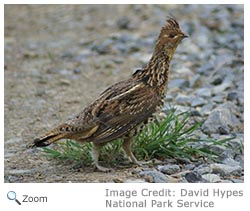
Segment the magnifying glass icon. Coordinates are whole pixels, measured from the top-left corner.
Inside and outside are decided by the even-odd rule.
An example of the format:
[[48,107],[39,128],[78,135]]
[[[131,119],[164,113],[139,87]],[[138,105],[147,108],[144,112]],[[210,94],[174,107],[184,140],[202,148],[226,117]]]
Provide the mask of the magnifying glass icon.
[[14,200],[20,205],[21,205],[20,200],[19,202],[16,198],[16,193],[13,191],[9,191],[7,194],[7,198],[10,200]]

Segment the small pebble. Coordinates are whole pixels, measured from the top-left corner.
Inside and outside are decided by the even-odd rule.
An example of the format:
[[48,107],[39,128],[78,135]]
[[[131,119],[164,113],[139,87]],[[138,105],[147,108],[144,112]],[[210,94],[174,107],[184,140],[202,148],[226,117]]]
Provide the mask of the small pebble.
[[190,183],[195,183],[204,182],[204,180],[201,175],[196,172],[191,172],[189,173],[188,173],[185,175],[185,179]]
[[216,183],[221,181],[221,180],[220,176],[219,176],[215,174],[204,174],[203,176],[202,174],[202,178],[207,181],[211,183]]
[[163,173],[166,174],[170,175],[173,174],[174,174],[180,171],[180,169],[179,165],[165,165],[163,166],[158,166],[158,170]]

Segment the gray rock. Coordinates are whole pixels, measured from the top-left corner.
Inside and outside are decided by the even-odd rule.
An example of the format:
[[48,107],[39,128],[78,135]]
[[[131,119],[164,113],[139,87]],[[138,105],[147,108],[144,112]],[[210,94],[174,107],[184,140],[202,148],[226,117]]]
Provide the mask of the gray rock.
[[100,54],[106,54],[110,53],[111,49],[109,46],[105,45],[98,45],[100,46],[96,46],[95,50]]
[[113,43],[114,42],[110,39],[105,40],[102,44],[101,42],[101,44],[93,43],[91,47],[92,50],[95,51],[100,54],[107,54],[111,52],[111,46]]
[[214,69],[214,65],[210,62],[205,62],[204,65],[203,65],[199,68],[197,69],[197,73],[204,75],[209,75],[210,71],[213,69]]
[[188,182],[185,177],[181,177],[179,181],[179,183],[188,183]]
[[244,183],[244,179],[234,179],[236,178],[230,180],[234,183]]
[[221,179],[218,175],[214,174],[205,174],[201,176],[203,177],[202,178],[207,181],[211,183],[214,183],[221,182]]
[[242,171],[242,169],[239,165],[235,166],[231,166],[223,164],[217,163],[213,163],[215,164],[211,164],[210,166],[212,170],[212,172],[216,174],[217,173],[221,175],[221,176],[236,175],[241,175]]
[[176,98],[175,100],[177,104],[185,105],[190,104],[191,100],[190,97],[187,96],[183,94],[179,93]]
[[136,43],[132,43],[128,45],[127,44],[128,51],[129,53],[133,53],[139,51],[140,51],[141,47],[138,43],[134,42]]
[[[177,66],[175,71],[177,75],[182,75],[182,78],[184,78],[188,76],[192,76],[193,74],[193,72],[188,68],[184,66],[177,67],[180,65]],[[189,85],[189,81],[187,81],[188,85],[189,88],[190,83]]]
[[73,72],[76,74],[80,74],[81,73],[81,69],[77,67],[78,68],[73,69]]
[[[206,43],[209,42],[209,35],[208,37],[209,32],[207,28],[208,27],[200,26],[199,32],[201,32],[197,35],[196,40],[197,38],[197,43],[202,49],[205,45],[206,47]],[[213,68],[213,66],[208,62],[206,63],[198,69],[199,73],[203,73],[204,75],[204,73],[208,74],[209,70]],[[198,56],[201,56],[202,58],[203,53],[200,53],[202,54]]]
[[207,173],[211,173],[211,168],[208,166],[199,166],[195,168],[194,171],[198,173],[200,175],[206,174]]
[[229,148],[225,146],[221,145],[208,145],[207,148],[209,150],[216,155],[221,159],[225,159],[229,157],[233,157],[234,153],[235,154],[232,149]]
[[196,117],[201,116],[202,116],[200,112],[194,108],[192,110],[191,108],[190,115],[193,116],[198,116]]
[[122,16],[122,17],[118,19],[117,23],[116,23],[119,29],[129,29],[130,21],[128,17],[124,16]]
[[181,114],[179,113],[190,111],[190,107],[188,106],[175,105],[176,113],[177,114]]
[[[233,60],[234,60],[234,56],[230,51],[230,50],[225,48],[221,48],[217,51],[218,55],[216,55],[214,62],[214,69],[218,71],[218,75],[224,76],[223,78],[223,82],[224,84],[226,78],[227,82],[229,78],[231,78],[232,73],[232,69],[228,66],[231,65]],[[220,36],[218,37],[222,37],[224,36]]]
[[227,158],[223,160],[222,163],[229,166],[239,166],[240,164],[240,162],[233,160],[235,159],[229,158]]
[[198,74],[196,75],[190,79],[190,88],[197,88],[202,86],[203,82],[202,77]]
[[243,170],[244,168],[244,156],[240,154],[239,156],[239,154],[234,157],[234,158],[236,162],[239,162],[239,164],[242,168]]
[[156,36],[158,35],[154,35],[152,36],[148,35],[148,37],[144,37],[144,39],[138,39],[138,43],[139,42],[141,46],[147,46],[151,48],[153,47],[156,40]]
[[223,82],[223,83],[217,86],[214,86],[211,91],[213,92],[211,93],[215,95],[224,91],[227,89],[230,89],[228,88],[232,87],[232,83],[230,82]]
[[195,166],[194,164],[188,164],[186,165],[185,166],[185,170],[192,170],[196,167]]
[[202,130],[207,134],[216,133],[220,133],[222,132],[221,128],[225,129],[223,130],[223,134],[226,129],[227,134],[229,131],[227,131],[232,129],[230,128],[234,128],[238,123],[239,125],[239,119],[238,122],[235,116],[229,109],[225,108],[215,108],[210,114],[207,119],[202,126]]
[[89,57],[93,56],[93,51],[92,53],[91,49],[85,48],[84,49],[80,51],[77,55],[72,58],[75,62],[82,63],[86,62],[85,61],[89,59]]
[[229,94],[228,92],[227,99],[227,100],[232,101],[237,100],[238,99],[238,95],[237,92],[230,92]]
[[206,100],[202,99],[204,98],[198,97],[196,97],[192,99],[191,104],[192,107],[203,106],[205,103],[206,105]]
[[163,173],[166,174],[170,175],[173,174],[174,174],[180,171],[180,167],[177,165],[164,165],[162,166],[158,166],[158,170]]
[[185,179],[190,183],[194,183],[205,182],[207,181],[203,179],[201,175],[196,172],[192,171],[194,172],[190,172],[185,174]]
[[[220,110],[220,108],[223,109],[228,109],[231,113],[239,115],[239,107],[233,102],[228,102],[230,101],[226,102],[222,104],[221,103],[218,107]],[[236,121],[238,120],[233,120]]]
[[221,93],[216,93],[218,94],[214,96],[210,99],[215,103],[222,103],[224,101],[224,97]]
[[184,88],[189,87],[189,81],[188,81],[184,79],[175,79],[171,80],[168,86],[169,89],[174,89],[178,88],[180,89]]
[[167,177],[162,173],[158,171],[150,170],[146,171],[144,171],[140,172],[140,176],[144,176],[143,177],[151,182],[156,183],[166,183],[170,182],[168,178],[169,177]]
[[199,96],[207,98],[205,97],[211,97],[211,89],[209,88],[204,87],[196,90],[196,94]]
[[223,79],[220,77],[218,77],[214,79],[211,83],[211,84],[216,85],[220,85],[222,83]]
[[127,45],[123,43],[117,43],[112,47],[115,49],[120,52],[120,53],[124,55],[124,54],[128,54],[129,51]]
[[19,183],[23,180],[23,176],[21,175],[16,175],[18,176],[14,175],[15,176],[10,175],[8,176],[7,176],[5,180],[7,180],[7,182],[12,183]]
[[225,135],[229,134],[230,130],[231,129],[227,126],[223,125],[224,126],[219,126],[218,129],[218,133],[222,135]]
[[200,109],[200,113],[203,115],[209,115],[213,109],[214,105],[213,103],[209,103],[205,105]]

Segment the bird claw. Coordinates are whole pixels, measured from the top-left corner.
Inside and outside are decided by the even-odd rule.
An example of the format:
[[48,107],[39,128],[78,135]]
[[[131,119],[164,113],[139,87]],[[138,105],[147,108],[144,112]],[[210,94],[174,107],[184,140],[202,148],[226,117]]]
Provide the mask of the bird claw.
[[133,160],[132,162],[137,165],[141,167],[142,167],[153,162],[151,160],[149,161],[143,161]]
[[100,166],[101,165],[96,165],[96,167],[95,165],[96,169],[102,172],[107,172],[105,173],[110,172],[115,171],[113,169]]
[[155,164],[159,164],[160,162],[154,159],[146,161],[137,161],[137,159],[135,163],[134,161],[135,164],[141,167],[145,166],[146,165]]

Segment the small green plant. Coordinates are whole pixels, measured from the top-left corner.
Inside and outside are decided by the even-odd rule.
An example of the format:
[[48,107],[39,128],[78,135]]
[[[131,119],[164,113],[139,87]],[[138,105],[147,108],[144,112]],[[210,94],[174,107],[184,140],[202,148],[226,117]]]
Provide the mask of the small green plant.
[[[136,156],[140,160],[149,160],[155,158],[162,160],[166,158],[173,158],[179,160],[185,160],[194,161],[203,158],[215,160],[220,156],[208,149],[207,145],[224,145],[228,140],[233,138],[218,140],[204,140],[197,138],[194,132],[198,130],[202,123],[200,122],[189,125],[190,116],[187,112],[176,114],[175,111],[169,111],[166,119],[160,122],[156,121],[148,125],[142,133],[135,137],[132,148]],[[58,149],[44,148],[44,152],[53,158],[57,158],[65,160],[73,160],[87,165],[91,163],[91,158],[89,153],[91,150],[91,144],[87,143],[81,144],[67,139],[65,142],[58,142],[60,146]],[[117,140],[104,146],[101,153],[101,160],[110,163],[115,163],[121,156],[121,149],[122,140]]]
[[64,141],[66,142],[57,142],[57,143],[59,146],[55,148],[59,148],[57,149],[51,148],[49,147],[43,148],[43,151],[51,157],[54,158],[70,161],[75,161],[78,163],[83,162],[87,165],[91,163],[91,157],[90,157],[88,152],[91,150],[91,147],[89,143],[83,144],[69,140]]
[[195,135],[195,131],[199,130],[203,122],[199,122],[189,125],[190,115],[189,113],[185,112],[178,114],[174,114],[176,112],[172,111],[168,114],[166,119],[160,122],[155,122],[150,125],[137,137],[134,143],[135,153],[138,158],[149,160],[147,159],[157,158],[161,160],[165,158],[172,158],[180,160],[184,160],[195,161],[195,160],[205,158],[205,159],[216,160],[220,155],[215,153],[206,146],[211,145],[223,145],[233,138],[222,139],[224,140],[201,139]]

